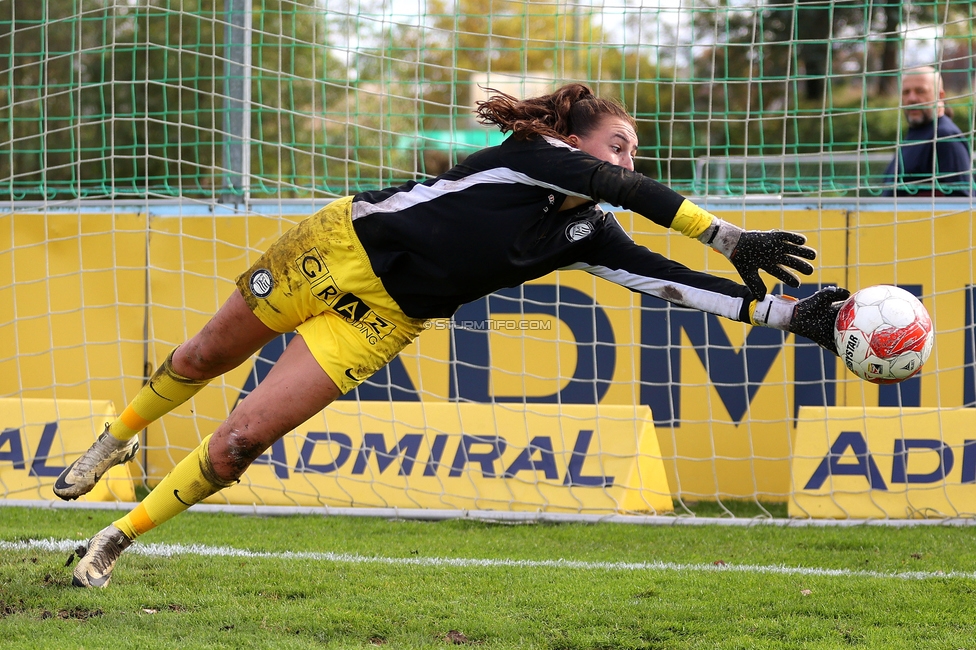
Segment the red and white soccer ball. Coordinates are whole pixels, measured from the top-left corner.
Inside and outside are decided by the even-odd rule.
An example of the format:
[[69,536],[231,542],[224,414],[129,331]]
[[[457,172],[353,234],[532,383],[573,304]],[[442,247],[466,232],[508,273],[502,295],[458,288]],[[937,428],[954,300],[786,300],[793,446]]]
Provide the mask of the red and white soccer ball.
[[838,352],[849,370],[862,379],[877,384],[897,383],[917,374],[931,353],[934,340],[933,326],[929,314],[919,300],[906,290],[891,285],[877,285],[860,290],[851,295],[840,308],[835,325],[835,341]]

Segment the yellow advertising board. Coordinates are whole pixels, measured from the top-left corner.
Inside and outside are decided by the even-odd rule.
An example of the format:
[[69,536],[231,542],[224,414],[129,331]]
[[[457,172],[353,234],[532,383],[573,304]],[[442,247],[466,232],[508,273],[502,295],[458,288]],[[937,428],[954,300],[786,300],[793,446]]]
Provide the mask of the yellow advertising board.
[[976,517],[976,411],[969,409],[827,407],[800,410],[793,464],[793,489],[789,505],[790,517],[861,519],[874,518]]
[[75,209],[69,212],[0,212],[0,395],[53,400],[108,400],[123,406],[142,385],[145,365],[147,252],[149,220],[145,213],[121,210]]
[[[424,404],[503,404],[650,407],[671,493],[689,500],[734,497],[787,501],[793,489],[791,469],[798,412],[802,407],[871,407],[955,408],[976,402],[974,323],[976,248],[972,247],[972,214],[964,210],[908,211],[868,203],[852,209],[767,205],[707,206],[723,218],[751,229],[782,228],[806,233],[819,253],[815,272],[794,295],[804,296],[826,283],[855,289],[880,283],[899,284],[921,296],[937,327],[934,353],[919,377],[900,385],[879,387],[856,379],[834,357],[793,336],[676,308],[579,271],[557,272],[462,307],[453,322],[436,323],[352,399],[371,408],[404,400]],[[149,212],[0,214],[0,314],[14,315],[0,320],[0,387],[2,394],[51,399],[96,397],[124,405],[175,346],[200,329],[234,289],[234,279],[285,230],[315,208],[285,205],[238,214],[181,206],[149,206]],[[219,423],[276,358],[270,343],[259,356],[214,382],[192,400],[149,427],[145,470],[152,485]],[[725,257],[625,211],[615,216],[637,242],[690,267],[738,279]]]
[[209,501],[248,504],[359,507],[467,509],[588,513],[592,514],[635,513],[664,514],[672,511],[671,497],[649,409],[635,406],[430,404],[422,403],[336,403],[283,439],[248,469],[240,484],[224,490]]
[[[793,384],[795,356],[781,333],[696,313],[666,314],[663,303],[579,271],[554,273],[460,310],[454,321],[493,325],[478,331],[461,331],[457,324],[436,323],[392,363],[390,372],[411,396],[422,392],[423,403],[523,401],[553,404],[650,405],[670,485],[684,498],[751,497],[787,498],[797,389]],[[178,342],[197,331],[234,288],[234,279],[298,217],[183,215],[154,219],[150,251],[151,320],[155,343],[151,352],[158,364]],[[175,450],[189,450],[218,424],[238,400],[255,366],[251,364],[225,376],[161,423],[149,427],[152,443],[147,458],[150,480],[158,480],[173,466]],[[821,264],[809,284],[845,284],[846,212],[819,211],[818,230],[810,228],[810,211],[756,210],[721,216],[756,229],[785,228],[812,232],[811,244],[819,249]],[[638,242],[689,266],[735,279],[737,275],[724,257],[693,240],[667,231],[638,216],[618,212],[617,218]],[[758,363],[749,358],[750,369],[760,367],[762,375],[746,377],[746,356],[741,351],[746,342],[765,352]],[[381,389],[359,400],[390,400],[390,391]],[[804,381],[801,388],[818,400],[823,392]],[[802,354],[820,364],[823,356],[807,347]],[[574,305],[555,311],[556,300]],[[834,376],[842,376],[842,367],[833,365]]]
[[[67,466],[88,449],[104,428],[104,424],[115,418],[115,408],[110,401],[27,399],[7,399],[0,399],[0,479],[7,499],[40,500],[51,500],[55,498],[52,489],[56,479]],[[90,493],[80,498],[81,501],[135,501],[134,483],[129,471],[129,463],[110,469]]]
[[[651,406],[674,493],[688,500],[727,498],[784,500],[788,494],[796,409],[802,404],[830,402],[834,388],[823,380],[844,379],[842,366],[811,343],[796,347],[797,338],[771,329],[755,327],[687,310],[665,309],[660,301],[637,297],[639,326],[634,357],[639,364],[637,402]],[[840,209],[805,210],[801,208],[744,207],[737,210],[711,209],[722,219],[752,230],[782,229],[806,233],[809,245],[819,251],[813,276],[805,277],[801,289],[786,291],[797,297],[805,297],[823,285],[847,286],[846,243],[847,212]],[[657,228],[638,215],[617,215],[625,229],[633,233],[636,242],[693,268],[742,282],[726,258],[697,241]],[[771,277],[762,274],[770,289],[774,287]]]

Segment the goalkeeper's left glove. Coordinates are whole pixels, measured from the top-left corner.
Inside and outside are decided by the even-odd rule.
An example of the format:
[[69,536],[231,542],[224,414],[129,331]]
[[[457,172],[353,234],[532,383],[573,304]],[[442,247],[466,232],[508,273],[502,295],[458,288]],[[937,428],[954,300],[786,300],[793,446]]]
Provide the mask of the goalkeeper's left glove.
[[812,340],[825,349],[837,355],[834,332],[837,315],[843,302],[852,294],[846,289],[834,286],[829,286],[800,301],[790,297],[770,295],[757,302],[752,313],[753,323],[791,332]]
[[729,259],[757,300],[764,300],[767,290],[757,271],[761,269],[793,288],[800,287],[800,280],[789,268],[805,275],[812,275],[813,267],[806,260],[814,260],[817,254],[814,249],[805,245],[806,237],[799,233],[778,230],[764,231],[747,231],[716,217],[697,239],[719,251]]

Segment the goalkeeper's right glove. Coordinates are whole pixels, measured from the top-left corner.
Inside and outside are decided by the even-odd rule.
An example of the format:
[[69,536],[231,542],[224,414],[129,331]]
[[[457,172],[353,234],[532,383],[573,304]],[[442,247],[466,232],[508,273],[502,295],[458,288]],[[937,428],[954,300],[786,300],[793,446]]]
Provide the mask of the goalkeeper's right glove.
[[828,286],[801,300],[785,296],[767,295],[763,300],[756,302],[752,315],[753,323],[794,333],[812,340],[825,349],[839,356],[835,342],[835,326],[837,315],[843,302],[851,295],[847,289],[834,286]]

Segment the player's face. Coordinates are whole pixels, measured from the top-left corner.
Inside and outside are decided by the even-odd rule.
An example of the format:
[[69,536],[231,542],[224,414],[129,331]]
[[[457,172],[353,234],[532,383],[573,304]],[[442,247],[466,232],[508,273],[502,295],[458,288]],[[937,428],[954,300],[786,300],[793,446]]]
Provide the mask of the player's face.
[[626,168],[630,170],[634,170],[634,157],[637,153],[638,141],[636,133],[629,121],[616,116],[607,116],[586,136],[571,135],[569,139],[571,144],[577,148],[597,158]]
[[943,112],[940,99],[936,92],[934,75],[928,73],[906,74],[902,80],[902,105],[905,111],[906,119],[911,126],[918,126],[926,124],[936,119]]

